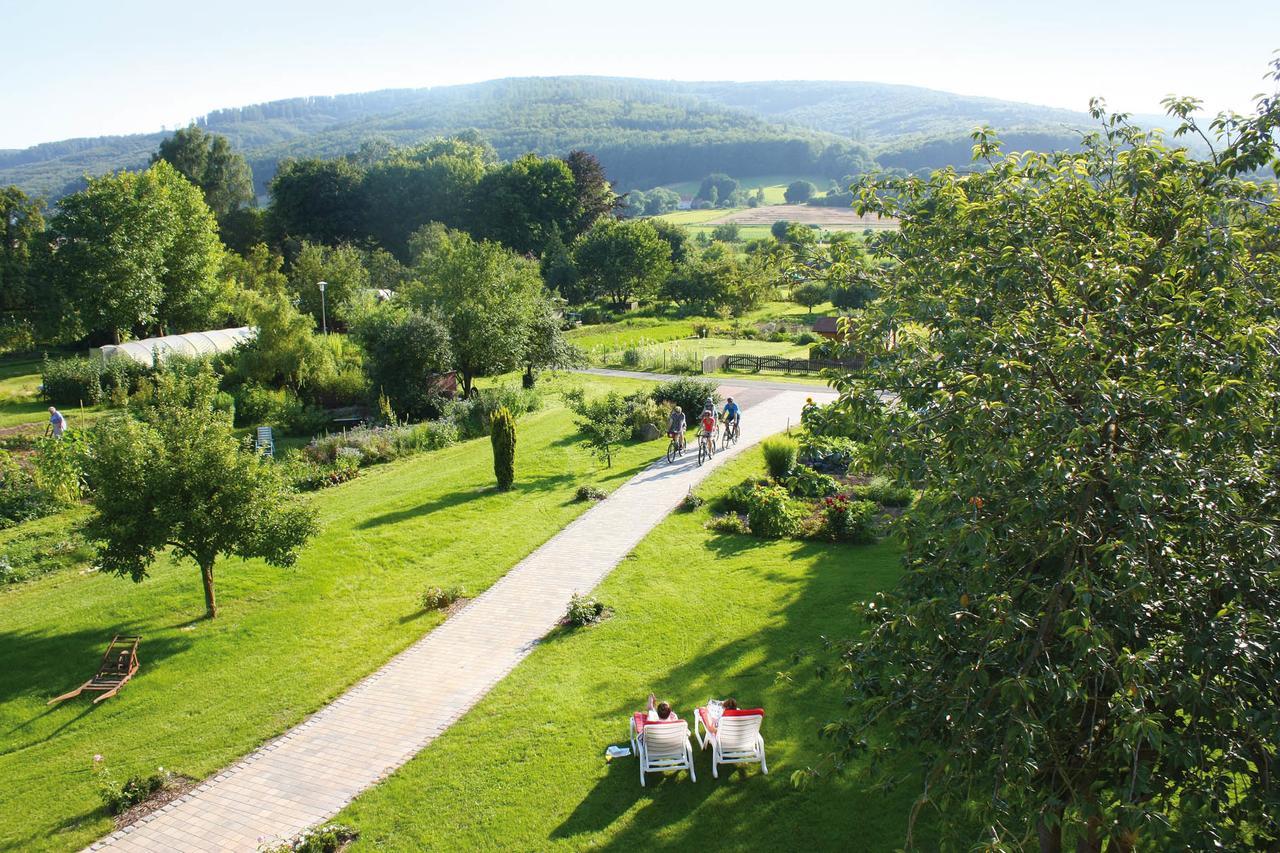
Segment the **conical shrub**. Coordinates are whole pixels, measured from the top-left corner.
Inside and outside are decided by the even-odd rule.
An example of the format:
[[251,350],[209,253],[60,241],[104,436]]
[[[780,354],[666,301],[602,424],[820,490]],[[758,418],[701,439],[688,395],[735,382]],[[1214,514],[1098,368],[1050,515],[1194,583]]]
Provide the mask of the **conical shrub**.
[[491,438],[494,460],[494,471],[499,489],[505,491],[511,489],[514,481],[514,464],[516,437],[514,418],[508,408],[501,406],[491,415]]

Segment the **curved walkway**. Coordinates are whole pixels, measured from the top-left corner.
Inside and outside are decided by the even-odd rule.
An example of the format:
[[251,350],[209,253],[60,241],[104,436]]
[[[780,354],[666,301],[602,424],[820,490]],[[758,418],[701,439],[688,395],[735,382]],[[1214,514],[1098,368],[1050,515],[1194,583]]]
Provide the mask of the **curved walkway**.
[[519,663],[564,614],[571,594],[591,590],[711,471],[743,449],[797,422],[807,392],[761,388],[745,383],[721,388],[742,402],[745,410],[740,443],[699,468],[692,452],[672,466],[660,461],[632,479],[536,550],[470,604],[325,708],[160,810],[90,846],[91,851],[255,850],[265,842],[284,840],[336,814],[357,795],[405,763],[466,712]]

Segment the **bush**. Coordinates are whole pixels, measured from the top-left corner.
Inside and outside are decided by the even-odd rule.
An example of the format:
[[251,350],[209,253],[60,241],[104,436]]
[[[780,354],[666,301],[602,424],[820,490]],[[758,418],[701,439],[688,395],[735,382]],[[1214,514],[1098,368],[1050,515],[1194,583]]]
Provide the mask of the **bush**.
[[421,607],[425,610],[438,610],[447,608],[457,601],[465,597],[465,592],[460,586],[452,586],[448,588],[442,588],[433,586],[426,589],[422,594],[420,598]]
[[452,400],[445,405],[443,416],[456,424],[462,439],[468,439],[489,435],[492,416],[499,408],[504,407],[515,417],[537,410],[541,406],[542,398],[540,392],[534,388],[525,389],[513,384],[480,390],[473,398]]
[[580,485],[575,492],[575,499],[578,501],[597,501],[605,499],[608,495],[601,489],[591,485]]
[[[154,773],[146,775],[134,775],[121,782],[117,781],[104,766],[97,770],[100,795],[110,814],[119,815],[147,799],[154,793],[168,787],[172,783],[173,774],[161,767]],[[95,766],[102,760],[98,756],[95,760]]]
[[636,347],[629,347],[623,351],[622,358],[622,362],[625,366],[634,368],[640,366],[642,362],[644,353]]
[[728,534],[750,534],[750,529],[742,516],[736,513],[728,513],[715,516],[706,524],[707,528],[716,532]]
[[604,617],[606,609],[602,603],[592,597],[581,595],[574,592],[567,610],[565,620],[570,626],[581,627],[597,623]]
[[361,426],[339,433],[330,434],[314,438],[303,450],[304,455],[312,461],[321,464],[332,464],[339,458],[339,450],[343,448],[351,448],[360,452],[363,465],[386,462],[398,457],[400,451],[394,438],[397,430],[393,429]]
[[0,449],[0,529],[25,521],[51,514],[60,508],[58,501],[46,491],[38,487],[32,476],[6,451]]
[[716,383],[710,380],[698,378],[681,378],[662,383],[655,387],[650,395],[653,400],[659,402],[668,402],[680,407],[685,413],[688,420],[692,421],[702,410],[708,397],[718,404],[721,400]]
[[450,446],[458,441],[459,433],[457,425],[452,420],[443,419],[399,427],[391,432],[393,444],[401,455],[417,452],[435,450]]
[[795,466],[798,454],[798,446],[795,440],[787,436],[776,436],[763,442],[762,451],[766,465],[771,477],[775,480],[781,480],[787,476]]
[[825,474],[845,474],[849,469],[855,457],[856,443],[847,438],[806,435],[801,441],[798,461],[803,465]]
[[358,830],[348,825],[332,823],[309,829],[288,842],[271,847],[263,848],[263,853],[333,853],[360,836]]
[[746,513],[748,505],[748,496],[758,486],[771,484],[767,479],[757,478],[749,478],[732,487],[714,501],[714,506],[717,511],[723,512]]
[[646,425],[653,425],[661,436],[665,434],[669,423],[669,416],[671,409],[669,404],[661,404],[651,399],[643,391],[626,399],[631,407],[629,414],[632,438],[640,439]]
[[512,489],[514,478],[514,466],[516,442],[515,421],[509,410],[500,406],[491,417],[491,441],[493,453],[495,478],[499,490],[506,491]]
[[911,488],[895,486],[886,476],[875,476],[867,484],[853,487],[850,491],[853,496],[860,499],[872,501],[884,506],[899,508],[910,506],[914,500],[915,494]]
[[333,409],[366,404],[369,400],[370,390],[364,373],[358,368],[349,367],[339,371],[326,374],[312,379],[301,391],[307,401],[322,408]]
[[782,483],[793,496],[801,498],[825,498],[836,494],[839,490],[837,482],[831,477],[804,466],[797,466],[791,475],[783,479]]
[[794,343],[798,345],[809,345],[815,343],[818,339],[816,335],[808,331],[804,331],[797,335],[794,340]]
[[34,479],[36,485],[54,500],[67,504],[76,503],[83,497],[88,487],[85,470],[90,455],[84,431],[67,431],[61,439],[49,437],[39,439],[36,444]]
[[824,516],[822,531],[825,537],[835,541],[841,541],[859,544],[869,544],[875,541],[876,531],[876,515],[878,508],[874,502],[863,500],[852,500],[842,494],[824,499],[822,507]]
[[100,403],[105,398],[101,382],[101,361],[80,357],[72,358],[50,359],[46,356],[42,364],[42,381],[41,392],[46,401],[55,405],[72,406],[79,404],[92,405]]
[[800,513],[794,505],[786,489],[779,486],[756,486],[747,497],[747,513],[750,529],[755,535],[765,538],[783,538],[794,534],[798,527],[800,519]]
[[702,497],[690,490],[682,500],[680,506],[683,511],[692,512],[705,504],[705,500]]

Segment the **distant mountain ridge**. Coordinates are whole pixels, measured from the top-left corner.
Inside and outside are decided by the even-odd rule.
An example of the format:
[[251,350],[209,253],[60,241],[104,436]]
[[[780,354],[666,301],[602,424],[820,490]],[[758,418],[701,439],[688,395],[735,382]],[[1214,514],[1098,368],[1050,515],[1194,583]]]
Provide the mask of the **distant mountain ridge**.
[[[1070,141],[1089,120],[1083,113],[892,84],[818,81],[741,83],[668,81],[601,77],[508,78],[464,85],[288,99],[211,112],[196,123],[225,136],[249,159],[260,187],[268,181],[282,157],[341,156],[372,140],[407,146],[435,136],[474,130],[507,159],[530,151],[551,155],[582,147],[600,156],[611,178],[626,188],[699,178],[713,169],[743,175],[784,171],[791,160],[820,157],[826,147],[858,149],[860,144],[889,164],[898,148],[915,152],[913,163],[939,152],[955,152],[955,146],[921,146],[924,141],[959,137],[983,123],[1004,131],[1034,131],[1037,142]],[[82,186],[82,175],[143,166],[167,132],[66,140],[0,152],[0,184],[15,184],[29,192],[55,198]]]

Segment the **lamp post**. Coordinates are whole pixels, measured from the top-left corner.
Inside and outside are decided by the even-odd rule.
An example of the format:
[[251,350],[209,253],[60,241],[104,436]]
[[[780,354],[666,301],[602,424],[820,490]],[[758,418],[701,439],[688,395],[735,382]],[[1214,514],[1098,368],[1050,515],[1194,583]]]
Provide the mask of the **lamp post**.
[[323,332],[327,337],[327,319],[325,301],[325,294],[327,282],[322,280],[317,283],[321,294],[322,302],[322,328]]

